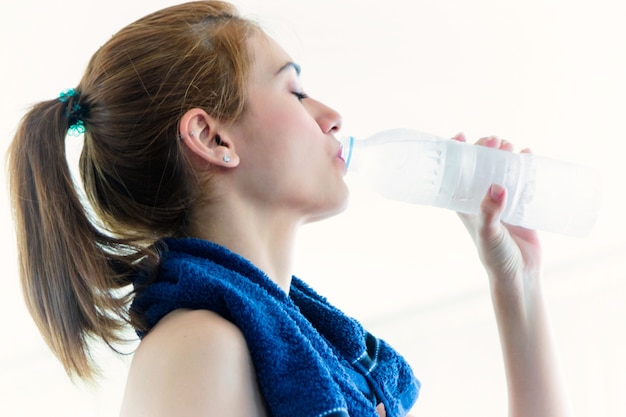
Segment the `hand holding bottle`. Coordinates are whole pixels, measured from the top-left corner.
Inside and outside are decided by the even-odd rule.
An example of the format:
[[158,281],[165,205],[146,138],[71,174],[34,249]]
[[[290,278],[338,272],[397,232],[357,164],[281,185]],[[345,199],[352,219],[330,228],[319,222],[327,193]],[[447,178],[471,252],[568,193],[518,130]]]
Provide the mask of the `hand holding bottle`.
[[[508,197],[506,188],[499,184],[491,184],[483,197],[478,215],[459,213],[460,217],[475,243],[482,262],[491,277],[506,277],[510,284],[524,285],[519,280],[529,279],[534,280],[539,272],[541,260],[539,240],[535,231],[519,226],[505,224],[501,223],[501,216],[506,206]],[[475,146],[483,146],[508,152],[513,152],[513,145],[509,142],[493,136],[480,139]],[[461,143],[467,141],[462,133],[453,138]],[[524,149],[521,153],[530,153],[529,149]],[[523,288],[518,288],[519,291],[523,292]],[[518,282],[514,282],[518,276]]]
[[[541,281],[541,250],[537,232],[523,227],[508,225],[499,221],[506,206],[507,189],[497,184],[492,184],[481,202],[478,214],[459,214],[476,245],[482,262],[488,273],[492,300],[499,332],[506,372],[510,415],[541,417],[554,416],[567,417],[572,411],[565,392],[565,384],[559,368],[558,358],[549,326],[543,299]],[[512,152],[512,144],[494,137],[480,139],[476,145]],[[459,141],[465,140],[461,134],[454,138]]]

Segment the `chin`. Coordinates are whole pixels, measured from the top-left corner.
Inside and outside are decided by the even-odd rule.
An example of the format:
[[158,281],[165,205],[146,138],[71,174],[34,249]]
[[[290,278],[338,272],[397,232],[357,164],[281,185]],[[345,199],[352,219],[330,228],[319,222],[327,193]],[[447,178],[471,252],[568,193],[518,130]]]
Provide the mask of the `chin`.
[[305,221],[305,223],[310,223],[320,221],[334,216],[339,214],[343,212],[347,209],[349,201],[349,193],[346,187],[346,191],[343,197],[334,204],[329,204],[326,208],[321,207],[320,210],[308,217]]

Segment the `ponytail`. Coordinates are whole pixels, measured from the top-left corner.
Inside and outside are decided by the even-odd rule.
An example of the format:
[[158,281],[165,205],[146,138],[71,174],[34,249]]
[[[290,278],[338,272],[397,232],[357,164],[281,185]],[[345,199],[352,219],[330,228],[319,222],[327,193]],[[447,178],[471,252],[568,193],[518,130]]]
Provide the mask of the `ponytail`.
[[[203,182],[190,165],[178,136],[180,118],[189,108],[202,108],[225,124],[239,120],[244,115],[247,83],[251,61],[247,41],[259,28],[253,22],[240,18],[232,5],[218,1],[195,1],[169,7],[140,19],[119,31],[93,55],[76,90],[67,90],[57,99],[43,102],[33,107],[22,120],[9,150],[10,189],[17,234],[21,280],[26,303],[45,340],[71,376],[89,379],[96,373],[89,352],[89,342],[100,339],[112,347],[124,340],[121,333],[127,323],[141,331],[142,317],[129,316],[132,278],[140,274],[146,275],[148,284],[158,268],[158,242],[167,237],[180,237],[189,235],[191,214],[198,204],[210,197],[209,181]],[[65,140],[68,134],[84,133],[84,144],[78,166],[86,203],[79,196],[65,156]]]
[[112,268],[115,259],[120,254],[108,253],[105,248],[115,247],[116,242],[99,231],[90,221],[76,191],[65,153],[65,139],[68,129],[79,129],[83,122],[71,109],[77,110],[76,97],[63,97],[58,100],[45,101],[35,106],[23,119],[9,149],[10,190],[17,236],[21,282],[26,304],[45,341],[64,366],[67,374],[89,380],[97,373],[89,353],[89,341],[94,337],[102,339],[111,346],[121,340],[120,332],[125,324],[128,291],[110,291],[126,287],[125,274],[117,272]]

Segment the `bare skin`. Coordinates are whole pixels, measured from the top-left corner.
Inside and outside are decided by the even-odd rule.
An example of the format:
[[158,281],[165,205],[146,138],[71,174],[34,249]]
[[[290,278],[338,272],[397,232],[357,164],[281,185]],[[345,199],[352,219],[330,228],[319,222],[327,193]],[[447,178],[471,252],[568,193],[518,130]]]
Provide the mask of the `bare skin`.
[[[566,396],[544,302],[541,284],[541,249],[538,234],[534,231],[501,223],[499,217],[506,201],[506,189],[494,184],[490,189],[481,206],[481,213],[477,216],[460,215],[478,250],[479,255],[489,278],[492,302],[499,332],[505,367],[509,400],[509,416],[519,417],[528,416],[567,416],[572,413]],[[514,150],[513,145],[496,137],[487,137],[479,140],[476,144],[510,151]],[[465,141],[463,134],[454,139]],[[521,152],[531,152],[527,148]]]

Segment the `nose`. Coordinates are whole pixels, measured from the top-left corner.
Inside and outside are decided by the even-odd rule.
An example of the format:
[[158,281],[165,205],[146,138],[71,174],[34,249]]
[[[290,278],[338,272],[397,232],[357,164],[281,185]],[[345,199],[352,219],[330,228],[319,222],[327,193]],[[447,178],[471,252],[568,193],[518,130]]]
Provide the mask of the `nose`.
[[313,115],[321,130],[326,134],[331,134],[337,133],[341,129],[342,123],[342,118],[340,114],[335,110],[316,100],[311,100],[314,108],[310,110],[312,110]]

